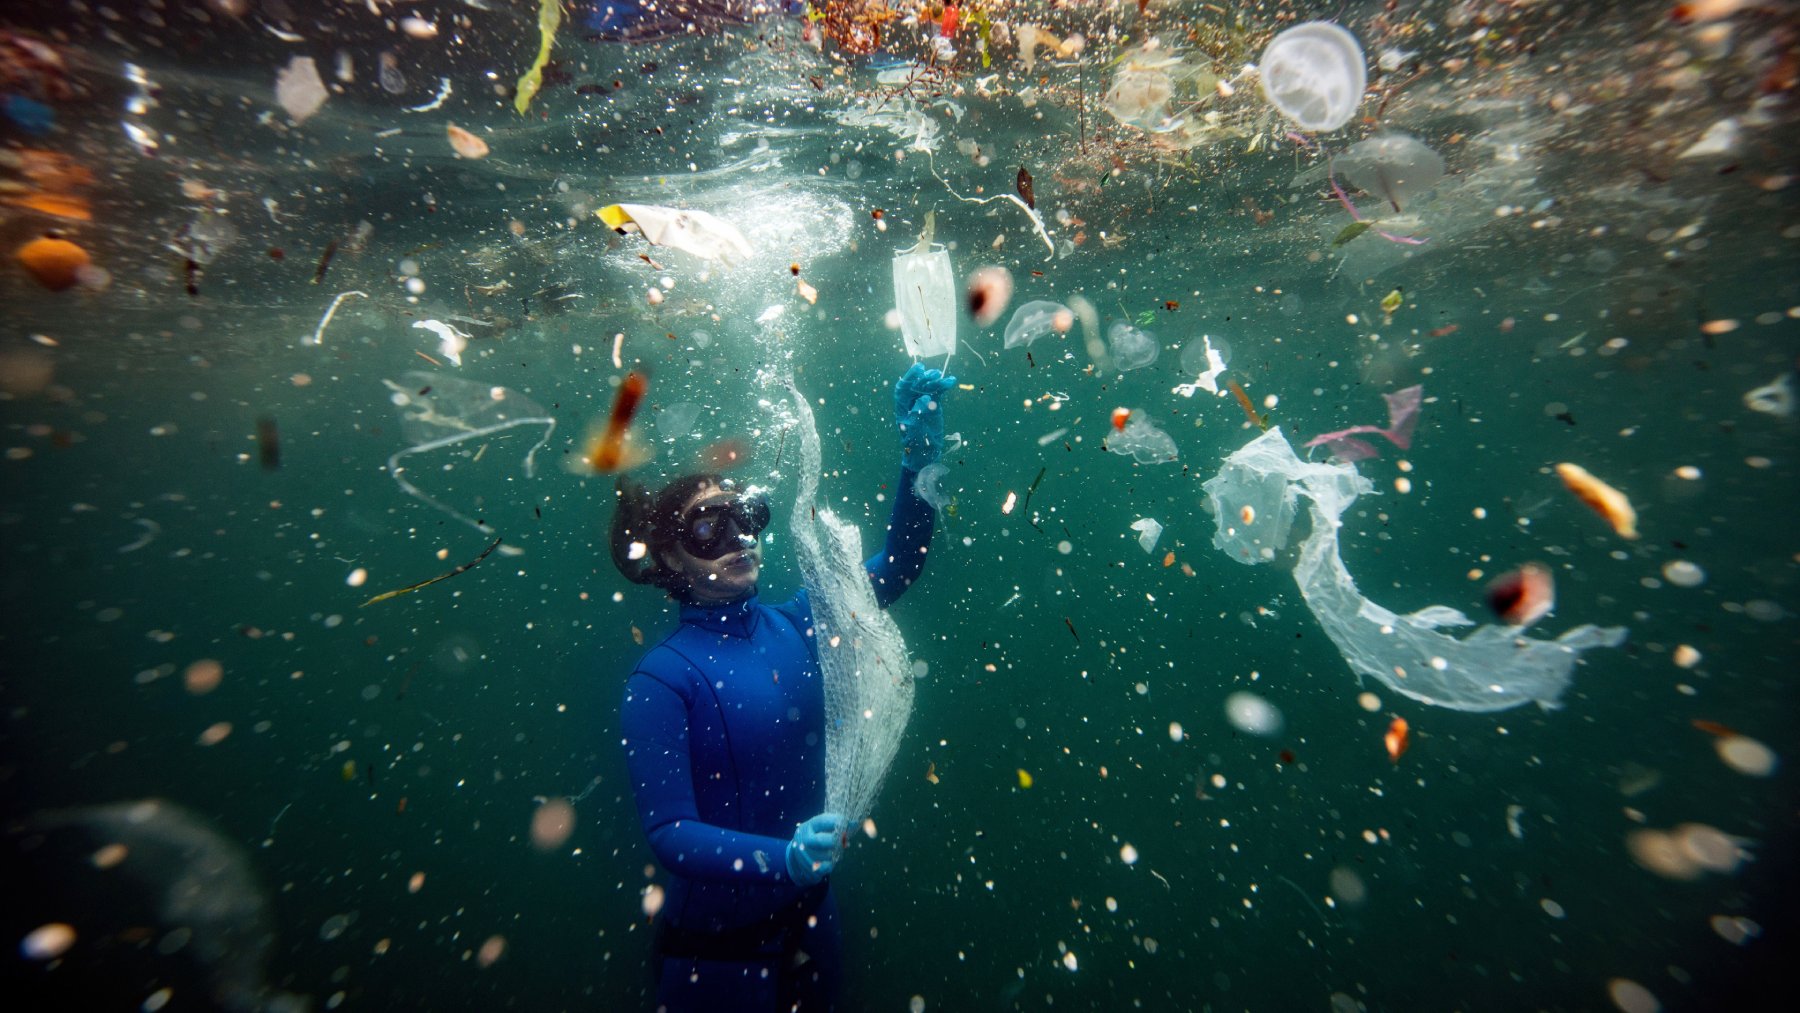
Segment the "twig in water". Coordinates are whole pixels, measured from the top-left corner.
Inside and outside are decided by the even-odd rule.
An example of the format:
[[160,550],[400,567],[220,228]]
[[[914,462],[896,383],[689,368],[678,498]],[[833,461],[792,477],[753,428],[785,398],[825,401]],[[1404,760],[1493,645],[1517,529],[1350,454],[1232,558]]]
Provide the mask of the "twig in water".
[[459,575],[476,566],[501,544],[502,539],[497,537],[478,556],[448,572],[411,585],[376,595],[363,603],[363,607],[413,592],[436,583]]
[[367,298],[367,293],[355,290],[343,292],[338,294],[324,314],[310,339],[307,343],[316,346],[321,345],[324,330],[329,324],[342,302],[347,298],[353,296]]

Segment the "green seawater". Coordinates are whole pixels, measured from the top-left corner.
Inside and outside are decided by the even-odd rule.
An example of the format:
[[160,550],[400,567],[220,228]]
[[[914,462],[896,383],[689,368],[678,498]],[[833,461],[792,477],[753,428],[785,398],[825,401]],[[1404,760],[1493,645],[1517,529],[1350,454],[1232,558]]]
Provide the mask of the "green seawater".
[[[959,281],[989,264],[1011,271],[1013,301],[1086,299],[1097,320],[1016,350],[963,314],[947,403],[949,490],[924,577],[893,609],[921,675],[907,735],[872,817],[837,872],[849,1010],[941,1010],[1612,1009],[1626,978],[1670,1009],[1720,1008],[1789,988],[1796,802],[1796,421],[1744,398],[1795,370],[1800,329],[1792,94],[1766,85],[1778,54],[1773,15],[1737,13],[1725,50],[1655,5],[1355,4],[1338,8],[977,4],[1000,20],[1085,34],[1082,52],[1022,70],[1010,42],[892,85],[876,74],[927,50],[917,27],[895,26],[882,61],[811,49],[793,17],[634,45],[591,38],[572,15],[530,114],[514,115],[509,87],[537,49],[534,5],[442,3],[383,9],[29,4],[0,16],[7,33],[54,43],[69,64],[52,132],[4,146],[61,153],[94,178],[52,186],[8,160],[9,192],[78,190],[93,203],[90,223],[4,206],[7,250],[55,227],[86,247],[107,276],[51,293],[11,261],[0,272],[0,493],[4,813],[7,825],[6,987],[28,1008],[136,1008],[166,986],[168,1009],[228,1006],[206,994],[227,973],[327,1009],[652,1009],[645,889],[665,880],[642,840],[619,746],[618,697],[635,659],[675,624],[674,605],[615,573],[606,546],[613,482],[569,469],[628,368],[648,373],[645,482],[693,469],[723,440],[749,450],[735,477],[771,486],[778,508],[762,590],[777,601],[799,586],[784,527],[796,455],[771,409],[786,371],[811,398],[824,443],[823,495],[876,546],[900,475],[890,389],[910,361],[894,328],[891,262],[935,215]],[[1444,604],[1487,622],[1486,581],[1531,560],[1554,571],[1557,609],[1532,630],[1547,639],[1583,622],[1629,628],[1624,646],[1584,653],[1560,708],[1466,714],[1357,681],[1293,585],[1292,550],[1248,568],[1218,552],[1200,484],[1258,432],[1232,397],[1172,395],[1202,334],[1229,344],[1228,374],[1291,440],[1386,419],[1381,394],[1422,383],[1426,399],[1414,441],[1356,465],[1377,487],[1344,516],[1343,559],[1364,595],[1397,613]],[[1367,48],[1372,84],[1356,122],[1297,142],[1240,70],[1281,26],[1305,16],[1337,19]],[[256,886],[201,875],[202,891],[259,911],[223,930],[160,903],[193,864],[144,844],[111,881],[89,853],[110,838],[90,807],[155,797],[184,809],[246,867]],[[404,458],[404,478],[503,540],[464,574],[364,608],[367,598],[451,571],[493,540],[397,485],[388,459],[416,442],[385,379],[450,409],[461,380],[556,420],[529,476],[523,460],[544,427],[522,426]],[[1385,130],[1414,134],[1444,155],[1448,173],[1408,221],[1363,191],[1349,196],[1379,224],[1334,248],[1350,217],[1330,190],[1322,156]],[[614,202],[702,207],[739,225],[759,252],[730,268],[607,231],[592,212]],[[1179,130],[1148,134],[1105,111],[1113,76],[1152,35],[1177,56]],[[1736,869],[1650,868],[1628,840],[1693,823],[1737,838]],[[1642,537],[1624,540],[1561,486],[1551,467],[1575,461],[1631,497]],[[1106,449],[1116,407],[1144,412],[1176,442],[1177,460],[1145,465]],[[314,117],[293,125],[274,97],[276,70],[304,54],[336,90]],[[1153,365],[1120,374],[1089,350],[1118,321],[1145,321],[1161,349]],[[553,798],[576,798],[573,834],[550,851],[532,846],[532,814]],[[1722,762],[1717,725],[1765,744],[1777,766],[1757,777]],[[1248,734],[1226,718],[1233,692],[1253,692],[1282,714],[1278,733]],[[29,956],[16,944],[47,921],[77,929],[62,965]],[[1729,154],[1680,158],[1715,122],[1736,115],[1742,136]],[[1055,252],[1009,200],[1024,166]],[[455,366],[422,320],[447,320],[472,336]],[[486,139],[486,159],[457,159],[444,136],[451,122]],[[908,137],[842,112],[916,113]],[[1382,739],[1395,716],[1410,723],[1411,748],[1391,761]],[[1148,554],[1130,524],[1148,516],[1166,527]],[[216,690],[189,690],[198,661],[223,669]],[[415,39],[388,22],[416,13],[440,29]],[[1705,581],[1678,587],[1664,568],[1685,559]],[[388,51],[402,88],[379,82]]]

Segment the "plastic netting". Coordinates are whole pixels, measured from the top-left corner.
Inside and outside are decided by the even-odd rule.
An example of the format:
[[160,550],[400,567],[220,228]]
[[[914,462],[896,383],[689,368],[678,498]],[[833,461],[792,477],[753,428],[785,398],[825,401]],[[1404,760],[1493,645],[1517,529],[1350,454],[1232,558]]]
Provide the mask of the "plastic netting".
[[789,379],[788,386],[794,404],[800,443],[799,477],[791,529],[803,582],[810,592],[814,634],[824,684],[826,708],[826,810],[842,814],[854,825],[869,815],[887,770],[896,754],[914,702],[914,679],[907,649],[898,626],[877,601],[865,567],[860,532],[818,501],[818,483],[822,467],[821,446],[810,405]]

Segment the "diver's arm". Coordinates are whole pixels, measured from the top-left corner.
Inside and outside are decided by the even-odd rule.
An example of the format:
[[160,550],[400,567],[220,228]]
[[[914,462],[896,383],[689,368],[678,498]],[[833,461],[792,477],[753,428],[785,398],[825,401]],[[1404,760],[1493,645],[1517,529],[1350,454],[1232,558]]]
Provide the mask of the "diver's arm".
[[884,547],[866,562],[879,606],[887,608],[922,574],[935,523],[935,511],[914,489],[921,469],[939,460],[945,441],[941,401],[955,386],[956,378],[914,362],[894,386],[896,422],[902,445],[902,466]]
[[694,790],[686,705],[680,694],[661,678],[640,668],[627,682],[621,714],[624,745],[632,787],[641,821],[656,859],[668,870],[695,881],[792,884],[785,861],[788,840],[736,831],[699,821]]
[[886,609],[922,574],[935,525],[935,510],[915,490],[918,472],[903,466],[883,548],[864,563],[870,575],[878,603]]

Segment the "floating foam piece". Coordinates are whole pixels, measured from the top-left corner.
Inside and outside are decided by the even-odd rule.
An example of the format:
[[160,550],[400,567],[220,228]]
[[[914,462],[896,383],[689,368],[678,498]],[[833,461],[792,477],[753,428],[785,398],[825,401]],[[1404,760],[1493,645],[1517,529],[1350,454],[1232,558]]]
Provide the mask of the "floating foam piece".
[[1446,606],[1432,606],[1400,616],[1363,597],[1341,560],[1338,543],[1341,516],[1358,496],[1374,488],[1350,463],[1301,462],[1276,426],[1230,455],[1218,474],[1204,484],[1217,524],[1214,545],[1246,565],[1270,562],[1283,549],[1301,496],[1310,501],[1311,528],[1295,563],[1294,578],[1307,605],[1352,670],[1419,702],[1463,711],[1492,712],[1534,702],[1546,710],[1558,707],[1580,652],[1597,647],[1615,647],[1625,640],[1626,630],[1582,624],[1553,641],[1530,638],[1517,628],[1483,625],[1460,639],[1439,630],[1474,624],[1464,613]]

